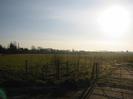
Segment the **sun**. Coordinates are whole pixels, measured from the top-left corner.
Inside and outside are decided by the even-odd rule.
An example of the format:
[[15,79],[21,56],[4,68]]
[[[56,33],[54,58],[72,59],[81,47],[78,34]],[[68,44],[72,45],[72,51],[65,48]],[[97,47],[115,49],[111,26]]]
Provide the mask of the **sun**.
[[130,26],[130,22],[131,20],[129,11],[123,6],[118,5],[114,5],[109,7],[108,8],[101,12],[98,18],[98,23],[102,32],[104,33],[104,35],[112,37],[120,37],[124,35],[128,30]]

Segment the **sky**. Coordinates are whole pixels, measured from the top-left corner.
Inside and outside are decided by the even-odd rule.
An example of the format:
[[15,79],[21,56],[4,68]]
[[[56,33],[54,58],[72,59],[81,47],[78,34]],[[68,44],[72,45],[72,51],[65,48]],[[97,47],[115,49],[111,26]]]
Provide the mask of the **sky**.
[[30,48],[33,44],[35,47],[40,46],[46,48],[64,49],[68,49],[98,51],[103,50],[118,51],[133,50],[132,41],[133,43],[133,30],[131,26],[133,26],[133,0],[0,0],[0,44],[7,46],[9,42],[14,41],[19,42],[21,47],[26,47]]

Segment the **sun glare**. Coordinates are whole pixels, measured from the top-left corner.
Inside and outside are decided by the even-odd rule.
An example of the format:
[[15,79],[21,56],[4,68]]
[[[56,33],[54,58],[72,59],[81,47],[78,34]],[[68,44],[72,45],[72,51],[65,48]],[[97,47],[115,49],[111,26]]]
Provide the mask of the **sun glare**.
[[122,37],[128,30],[130,26],[130,20],[131,22],[130,15],[130,14],[128,10],[122,6],[118,5],[114,5],[114,6],[109,7],[100,13],[99,17],[98,18],[98,22],[100,26],[101,31],[103,32],[105,36],[116,37]]

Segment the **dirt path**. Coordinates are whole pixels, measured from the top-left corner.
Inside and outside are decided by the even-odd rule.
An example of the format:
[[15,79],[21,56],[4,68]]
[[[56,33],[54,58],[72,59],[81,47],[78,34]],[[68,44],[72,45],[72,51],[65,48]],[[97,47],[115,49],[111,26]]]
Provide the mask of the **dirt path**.
[[112,72],[112,73],[105,78],[102,79],[104,79],[104,83],[97,84],[97,86],[94,91],[90,98],[91,99],[133,99],[133,68],[128,68],[130,67],[123,65],[125,64],[119,64],[118,66],[118,64],[113,67],[115,68]]

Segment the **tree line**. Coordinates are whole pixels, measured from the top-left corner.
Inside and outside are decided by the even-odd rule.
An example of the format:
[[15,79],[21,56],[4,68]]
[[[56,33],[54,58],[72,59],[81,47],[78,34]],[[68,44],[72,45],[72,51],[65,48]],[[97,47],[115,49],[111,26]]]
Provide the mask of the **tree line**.
[[[31,49],[27,48],[20,47],[19,44],[19,43],[14,42],[10,42],[8,46],[9,47],[4,47],[1,43],[0,46],[0,54],[50,54],[54,53],[65,54],[72,53],[76,53],[79,51],[71,50],[61,50],[57,49],[47,48],[38,47],[36,48],[35,46],[31,46]],[[81,50],[80,52],[82,52]]]

